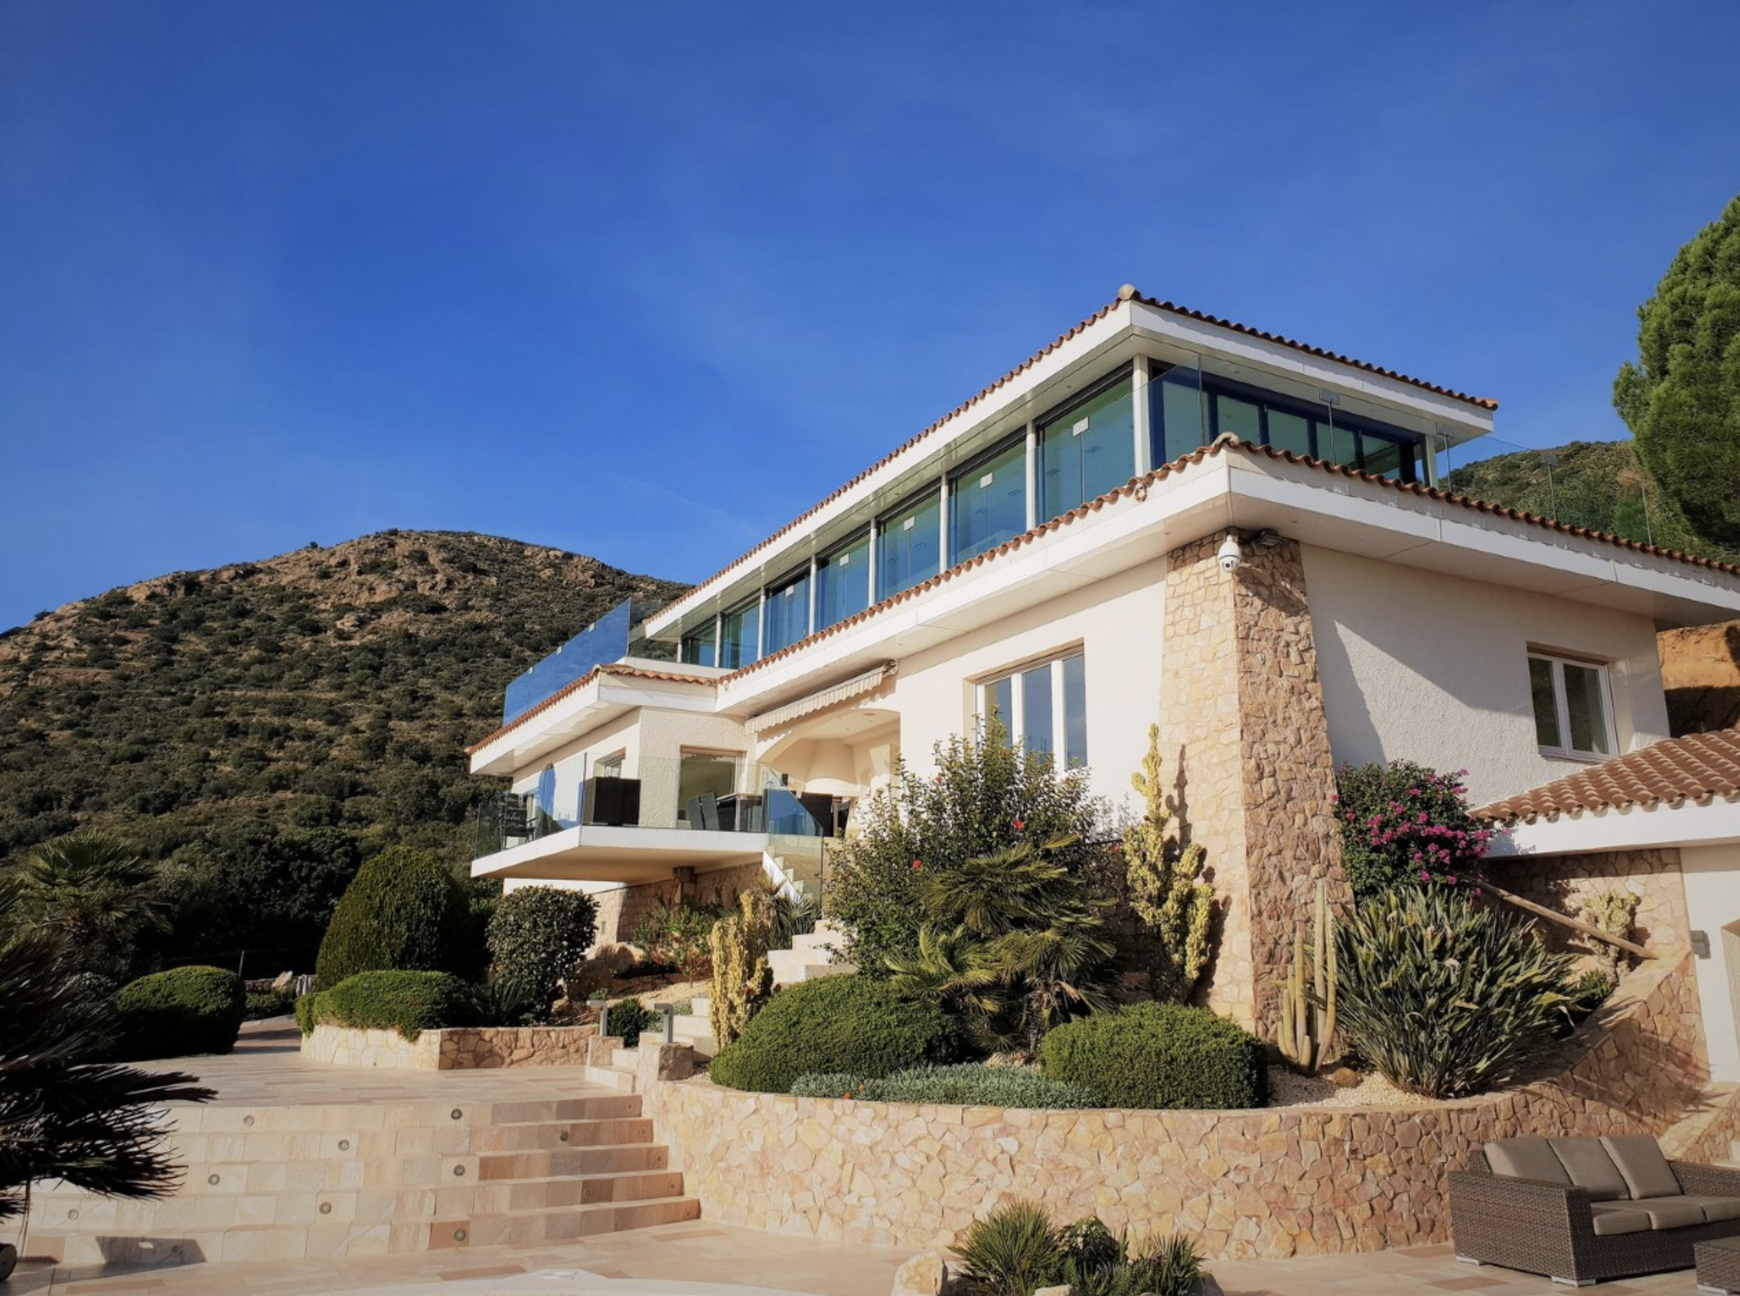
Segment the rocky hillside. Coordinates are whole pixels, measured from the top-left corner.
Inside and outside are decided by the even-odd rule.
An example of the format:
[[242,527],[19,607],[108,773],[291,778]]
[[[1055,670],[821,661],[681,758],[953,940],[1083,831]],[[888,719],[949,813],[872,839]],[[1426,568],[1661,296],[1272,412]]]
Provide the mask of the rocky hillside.
[[361,846],[406,840],[463,857],[462,823],[487,786],[467,775],[463,747],[498,725],[503,689],[515,675],[626,597],[661,603],[685,588],[562,551],[473,534],[391,531],[324,548],[314,546],[260,562],[165,576],[67,606],[0,636],[0,858],[82,825],[116,827],[158,858],[236,830],[341,834]]

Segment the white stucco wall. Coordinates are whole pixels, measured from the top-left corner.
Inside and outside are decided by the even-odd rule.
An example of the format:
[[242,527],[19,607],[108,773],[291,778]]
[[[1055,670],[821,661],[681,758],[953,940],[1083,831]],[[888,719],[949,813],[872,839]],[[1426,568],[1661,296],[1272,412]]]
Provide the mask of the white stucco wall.
[[1095,793],[1120,806],[1130,798],[1130,777],[1146,754],[1148,725],[1159,721],[1165,568],[1164,560],[1141,565],[1052,602],[900,661],[893,694],[884,705],[900,712],[900,752],[917,772],[934,769],[933,745],[969,729],[979,708],[975,683],[1016,665],[1080,645],[1084,654],[1090,783]]
[[1308,546],[1304,562],[1333,753],[1338,764],[1408,759],[1443,770],[1469,769],[1469,799],[1476,805],[1529,789],[1583,768],[1580,762],[1542,757],[1535,738],[1527,658],[1531,645],[1608,661],[1619,753],[1669,736],[1654,626],[1650,619],[1550,596],[1505,588]]
[[1694,960],[1706,1040],[1714,1081],[1740,1083],[1740,1027],[1737,1022],[1732,980],[1740,971],[1740,966],[1731,967],[1731,954],[1722,929],[1726,925],[1740,923],[1740,844],[1682,848],[1680,853],[1690,927],[1707,935],[1710,945],[1710,957]]

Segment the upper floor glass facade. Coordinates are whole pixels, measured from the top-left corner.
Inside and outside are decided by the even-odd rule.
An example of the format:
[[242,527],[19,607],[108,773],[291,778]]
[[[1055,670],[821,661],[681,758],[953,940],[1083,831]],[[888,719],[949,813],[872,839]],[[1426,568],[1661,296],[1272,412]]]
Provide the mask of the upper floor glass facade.
[[769,582],[755,598],[683,634],[680,655],[684,663],[737,668],[793,644],[1115,489],[1132,478],[1141,464],[1156,465],[1179,459],[1229,431],[1248,441],[1351,466],[1398,481],[1426,481],[1429,454],[1423,434],[1342,409],[1333,393],[1320,392],[1316,401],[1249,381],[1250,374],[1205,358],[1202,363],[1169,366],[1156,361],[1144,364],[1120,366],[1059,407],[1028,423],[1007,424],[979,453],[912,487],[899,503],[859,522],[859,528],[808,564]]

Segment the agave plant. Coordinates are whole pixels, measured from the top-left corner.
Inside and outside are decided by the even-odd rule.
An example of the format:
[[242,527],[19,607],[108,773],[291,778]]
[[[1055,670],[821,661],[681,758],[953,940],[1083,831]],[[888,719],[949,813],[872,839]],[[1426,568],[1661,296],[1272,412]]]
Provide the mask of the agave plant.
[[1549,954],[1531,935],[1532,926],[1489,908],[1475,908],[1461,892],[1422,888],[1392,893],[1359,906],[1336,931],[1338,1024],[1355,1050],[1399,1088],[1433,1097],[1454,1097],[1503,1082],[1550,1048],[1571,1004],[1568,956]]

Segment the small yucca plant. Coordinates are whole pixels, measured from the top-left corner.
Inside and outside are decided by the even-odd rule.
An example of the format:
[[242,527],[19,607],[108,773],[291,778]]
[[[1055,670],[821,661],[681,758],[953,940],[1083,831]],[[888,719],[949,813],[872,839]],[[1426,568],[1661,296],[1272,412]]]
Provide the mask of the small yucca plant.
[[970,1225],[956,1251],[970,1275],[992,1296],[1031,1296],[1039,1288],[1057,1283],[1065,1257],[1062,1241],[1043,1208],[1030,1200],[1006,1203]]
[[1503,1082],[1551,1047],[1570,1003],[1567,956],[1547,953],[1531,935],[1531,926],[1488,908],[1476,908],[1462,892],[1421,889],[1389,894],[1361,905],[1336,930],[1339,1026],[1358,1053],[1399,1088],[1433,1097],[1455,1097]]

